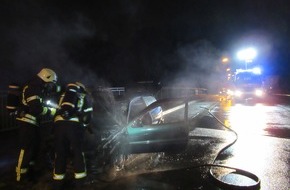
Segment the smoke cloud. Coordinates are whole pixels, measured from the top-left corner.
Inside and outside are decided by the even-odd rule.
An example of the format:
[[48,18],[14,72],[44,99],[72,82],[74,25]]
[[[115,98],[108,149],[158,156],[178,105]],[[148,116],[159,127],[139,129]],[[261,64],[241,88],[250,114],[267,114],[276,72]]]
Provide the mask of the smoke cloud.
[[171,86],[181,87],[200,88],[206,88],[210,91],[216,91],[222,80],[222,76],[219,71],[220,58],[221,52],[216,48],[210,42],[206,40],[201,40],[192,44],[188,44],[183,46],[178,49],[178,55],[180,62],[179,70],[174,74],[169,82]]

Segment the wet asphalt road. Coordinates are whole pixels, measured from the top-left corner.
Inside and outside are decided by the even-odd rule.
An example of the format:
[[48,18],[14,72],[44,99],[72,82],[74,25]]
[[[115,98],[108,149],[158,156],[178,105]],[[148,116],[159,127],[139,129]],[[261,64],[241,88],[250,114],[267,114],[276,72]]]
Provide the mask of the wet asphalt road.
[[[290,146],[289,142],[290,134],[290,107],[288,104],[288,99],[280,98],[272,98],[261,104],[257,104],[253,102],[249,102],[242,104],[235,104],[229,101],[219,101],[219,97],[215,97],[201,102],[196,102],[191,105],[192,111],[191,115],[193,118],[191,125],[190,140],[187,149],[179,153],[162,153],[131,155],[123,170],[117,172],[113,170],[110,172],[91,177],[91,184],[87,185],[85,189],[220,189],[211,178],[209,174],[211,167],[204,165],[214,163],[234,167],[250,172],[258,177],[261,182],[260,189],[267,190],[290,190],[289,162],[290,156],[289,157]],[[17,142],[17,137],[14,131],[1,133],[0,168],[0,189],[22,189],[16,187],[13,181],[17,154],[16,148]],[[222,168],[216,168],[214,173],[226,182],[230,182],[242,186],[254,183],[253,181],[240,177],[236,178],[229,175],[223,175],[229,172]],[[49,189],[51,178],[51,171],[49,171],[39,176],[39,179],[27,189]],[[222,149],[234,141],[237,140],[234,144],[224,151],[219,154]],[[212,116],[203,107],[210,108],[212,113],[219,121]],[[226,129],[224,125],[236,131],[237,137],[233,132]]]
[[220,159],[217,163],[218,163],[240,168],[253,173],[259,177],[261,181],[261,189],[281,189],[285,190],[290,189],[290,174],[289,176],[290,167],[289,163],[290,159],[290,111],[289,98],[285,96],[274,96],[261,103],[249,102],[238,104],[234,104],[231,102],[223,102],[213,110],[213,113],[223,121],[225,125],[228,125],[231,129],[235,130],[238,135],[236,143],[220,156],[224,159]]

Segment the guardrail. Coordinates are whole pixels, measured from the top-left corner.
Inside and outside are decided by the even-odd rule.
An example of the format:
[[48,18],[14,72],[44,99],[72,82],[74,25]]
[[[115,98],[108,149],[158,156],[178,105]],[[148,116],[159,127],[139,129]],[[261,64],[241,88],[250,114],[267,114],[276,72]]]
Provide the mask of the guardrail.
[[100,87],[95,90],[92,91],[95,91],[100,92],[105,91],[109,91],[113,93],[115,95],[120,95],[118,96],[126,94],[125,93],[125,87],[112,87],[110,88]]
[[271,96],[275,101],[275,102],[283,104],[288,105],[290,104],[290,94],[286,93],[280,94],[282,93],[272,93]]
[[290,94],[271,94],[275,96],[289,97],[290,97]]
[[14,117],[9,115],[8,111],[6,109],[6,105],[7,93],[5,92],[0,92],[0,132],[3,131],[10,130],[16,128],[15,120]]
[[207,89],[203,88],[197,88],[179,87],[164,87],[158,91],[156,96],[157,96],[158,99],[168,98],[185,97],[189,97],[197,95],[205,94],[209,93],[207,91]]

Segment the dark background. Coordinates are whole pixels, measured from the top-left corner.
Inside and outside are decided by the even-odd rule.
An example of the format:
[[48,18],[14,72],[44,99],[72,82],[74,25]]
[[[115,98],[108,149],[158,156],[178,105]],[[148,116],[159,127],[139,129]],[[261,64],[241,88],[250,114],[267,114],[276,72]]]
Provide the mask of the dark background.
[[287,88],[288,81],[290,40],[289,23],[289,4],[287,0],[245,0],[241,1],[223,0],[174,0],[170,1],[160,0],[110,0],[96,1],[16,0],[0,0],[0,37],[1,89],[5,89],[7,84],[13,81],[23,81],[28,79],[42,68],[47,67],[54,69],[62,82],[74,81],[79,80],[89,85],[96,86],[119,86],[138,81],[149,81],[161,82],[165,85],[176,84],[197,87],[207,87],[216,86],[218,81],[222,78],[220,68],[222,56],[230,56],[230,67],[241,67],[236,59],[236,53],[239,49],[250,46],[256,47],[258,55],[254,62],[261,65],[266,76],[279,78],[280,86]]

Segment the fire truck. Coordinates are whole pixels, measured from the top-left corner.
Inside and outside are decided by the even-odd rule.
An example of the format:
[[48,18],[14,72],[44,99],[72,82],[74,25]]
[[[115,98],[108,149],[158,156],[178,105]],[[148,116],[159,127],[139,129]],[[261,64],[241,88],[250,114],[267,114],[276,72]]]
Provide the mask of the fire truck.
[[228,92],[231,96],[234,101],[238,102],[251,100],[258,101],[264,100],[266,96],[266,92],[264,83],[260,68],[254,68],[252,69],[245,69],[247,70],[241,69],[237,69],[234,75],[233,81],[233,85],[232,89]]

